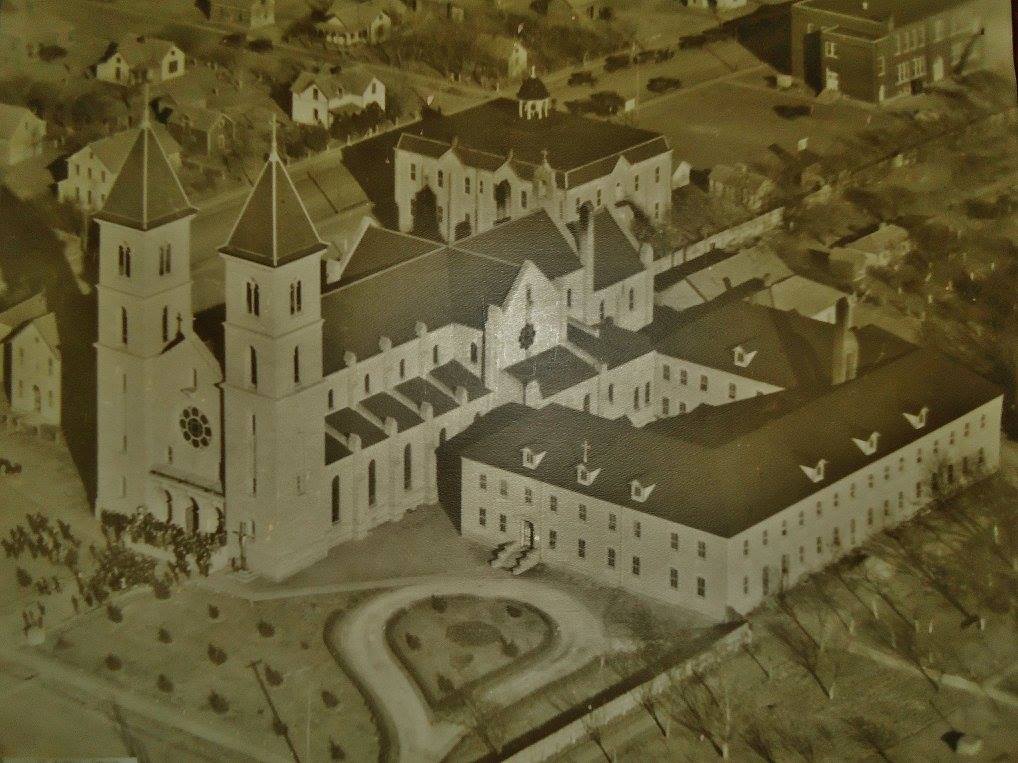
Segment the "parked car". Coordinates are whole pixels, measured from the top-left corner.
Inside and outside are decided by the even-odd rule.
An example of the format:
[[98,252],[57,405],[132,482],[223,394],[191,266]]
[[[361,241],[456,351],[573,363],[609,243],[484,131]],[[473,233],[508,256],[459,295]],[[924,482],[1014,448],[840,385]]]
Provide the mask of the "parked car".
[[592,86],[595,84],[596,80],[592,72],[584,70],[573,72],[568,79],[569,86],[587,85]]
[[647,82],[647,89],[652,92],[657,93],[663,93],[679,89],[683,86],[680,78],[660,76],[652,78]]
[[812,115],[812,106],[801,104],[779,104],[773,107],[776,114],[782,118],[790,120]]
[[623,69],[628,67],[632,64],[632,60],[629,55],[625,54],[620,54],[606,57],[604,67],[606,72],[611,72]]
[[638,52],[633,59],[635,64],[643,64],[655,60],[658,51],[651,49],[653,50],[646,50]]
[[655,58],[655,62],[662,62],[667,61],[674,57],[675,53],[675,50],[670,48],[661,48],[656,51]]
[[612,91],[598,91],[590,96],[589,100],[592,111],[597,114],[603,116],[613,115],[619,113],[625,107],[625,100],[619,93]]
[[680,49],[693,49],[702,47],[706,42],[705,36],[701,34],[694,34],[696,35],[691,35],[681,38],[679,44]]

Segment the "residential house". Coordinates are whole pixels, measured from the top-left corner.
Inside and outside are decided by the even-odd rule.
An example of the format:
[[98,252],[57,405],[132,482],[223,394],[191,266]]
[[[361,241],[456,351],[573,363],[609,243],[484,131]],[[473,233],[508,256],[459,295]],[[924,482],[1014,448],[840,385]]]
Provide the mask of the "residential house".
[[802,0],[792,7],[792,68],[794,74],[816,90],[836,91],[861,100],[878,103],[898,96],[912,94],[951,75],[980,65],[982,61],[984,28],[981,2],[977,0],[928,0],[924,2],[900,2],[892,0]]
[[222,111],[198,106],[179,105],[173,107],[166,121],[167,130],[179,144],[196,153],[203,153],[208,156],[223,152],[231,145],[235,137],[235,121]]
[[492,74],[500,78],[515,79],[522,77],[527,72],[528,64],[528,52],[519,39],[501,35],[485,35],[478,37],[479,46],[488,56],[494,67]]
[[687,7],[696,9],[721,12],[740,9],[746,6],[747,0],[682,0],[683,5]]
[[658,274],[655,278],[655,303],[680,311],[714,300],[729,292],[752,282],[754,291],[791,277],[793,273],[772,248],[765,245],[757,245],[734,252],[718,249]]
[[61,419],[61,348],[55,313],[45,310],[45,300],[37,296],[0,315],[0,324],[16,323],[6,336],[2,336],[4,365],[3,379],[11,411],[21,415],[33,423],[59,426]]
[[274,24],[275,0],[208,0],[208,16],[210,21],[247,30],[254,30]]
[[33,114],[30,110],[24,107],[0,103],[0,165],[12,165],[37,155],[41,152],[46,131],[46,122]]
[[712,196],[754,212],[760,212],[773,197],[777,190],[776,183],[742,163],[734,165],[718,164],[711,169],[708,184],[709,192]]
[[384,83],[362,66],[354,65],[327,71],[303,71],[291,86],[291,118],[299,124],[315,124],[330,128],[337,112],[341,110],[361,111],[373,103],[384,112],[386,105],[386,89]]
[[763,305],[787,312],[794,312],[815,320],[833,324],[836,320],[837,304],[841,299],[849,296],[844,292],[826,284],[809,279],[797,274],[793,274],[764,287],[748,299],[753,303]]
[[0,377],[7,400],[10,400],[9,382],[10,378],[10,360],[6,340],[15,330],[35,319],[42,317],[49,311],[44,293],[40,292],[0,312],[0,342],[4,347],[4,352],[0,362]]
[[96,66],[96,75],[98,79],[122,85],[132,85],[150,82],[161,82],[182,76],[185,71],[185,53],[171,41],[153,37],[131,34],[120,39],[112,53]]
[[872,268],[890,267],[903,261],[913,249],[908,230],[900,226],[888,223],[880,223],[876,229],[861,236],[848,240],[843,240],[830,249],[830,258],[852,263],[857,270],[864,272]]
[[382,0],[368,0],[364,2],[354,2],[354,0],[337,0],[328,11],[325,19],[315,25],[316,30],[321,34],[326,45],[337,48],[346,48],[361,44],[375,44],[389,37],[393,23],[393,16],[388,4]]
[[[67,177],[57,183],[58,200],[73,203],[87,211],[94,211],[104,204],[115,179],[123,165],[133,142],[132,137],[136,131],[132,129],[92,142],[67,158]],[[157,123],[153,127],[172,165],[180,166],[180,146],[163,124]]]

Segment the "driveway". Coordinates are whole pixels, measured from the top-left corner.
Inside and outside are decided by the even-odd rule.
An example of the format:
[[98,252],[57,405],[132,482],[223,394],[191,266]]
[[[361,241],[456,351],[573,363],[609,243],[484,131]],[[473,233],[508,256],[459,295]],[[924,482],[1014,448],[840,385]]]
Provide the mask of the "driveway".
[[499,706],[506,706],[577,670],[606,651],[609,643],[602,620],[569,594],[533,580],[504,577],[492,579],[438,578],[385,593],[370,600],[337,621],[327,637],[344,662],[343,666],[371,696],[372,704],[384,715],[383,726],[394,730],[395,739],[389,740],[393,758],[402,761],[433,761],[443,759],[466,731],[462,726],[434,717],[421,692],[389,648],[385,633],[387,623],[398,611],[432,595],[448,596],[465,595],[520,600],[543,611],[554,622],[557,637],[549,652],[528,668],[507,678],[486,692],[485,699]]

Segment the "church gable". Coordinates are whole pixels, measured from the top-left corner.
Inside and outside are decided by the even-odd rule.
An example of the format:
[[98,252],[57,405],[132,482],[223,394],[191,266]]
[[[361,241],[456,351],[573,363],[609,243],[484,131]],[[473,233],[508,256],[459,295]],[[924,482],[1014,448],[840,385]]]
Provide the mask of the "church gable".
[[514,282],[500,308],[502,319],[497,338],[499,366],[504,367],[523,360],[560,344],[565,341],[565,314],[562,307],[560,295],[554,285],[535,264],[527,260],[522,265]]

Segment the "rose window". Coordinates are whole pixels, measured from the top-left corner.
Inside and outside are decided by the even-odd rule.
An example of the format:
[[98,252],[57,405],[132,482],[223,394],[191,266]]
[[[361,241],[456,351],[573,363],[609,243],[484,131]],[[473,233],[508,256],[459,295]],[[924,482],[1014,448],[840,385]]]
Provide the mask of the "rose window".
[[212,431],[208,417],[194,406],[183,410],[180,416],[179,423],[184,439],[196,448],[206,447],[211,443]]

